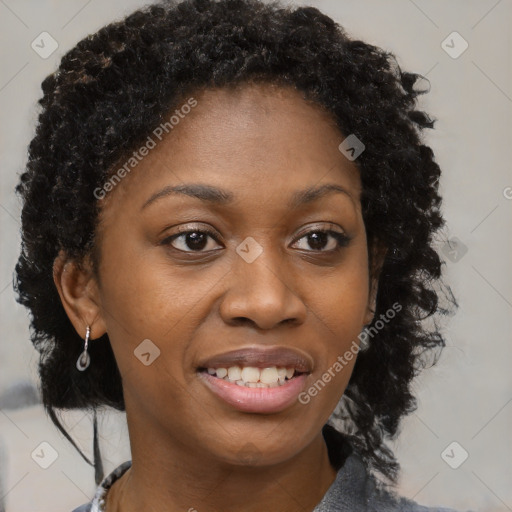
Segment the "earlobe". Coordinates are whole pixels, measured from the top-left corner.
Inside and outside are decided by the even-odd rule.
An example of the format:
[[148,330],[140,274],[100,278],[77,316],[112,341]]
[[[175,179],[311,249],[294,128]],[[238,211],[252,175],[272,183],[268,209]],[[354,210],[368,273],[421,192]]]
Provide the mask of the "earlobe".
[[62,303],[68,317],[79,335],[84,339],[87,326],[90,326],[91,331],[90,335],[91,339],[95,339],[103,335],[106,331],[106,326],[101,311],[97,285],[89,264],[80,264],[76,261],[67,257],[62,249],[54,260],[53,271],[53,279],[59,294]]

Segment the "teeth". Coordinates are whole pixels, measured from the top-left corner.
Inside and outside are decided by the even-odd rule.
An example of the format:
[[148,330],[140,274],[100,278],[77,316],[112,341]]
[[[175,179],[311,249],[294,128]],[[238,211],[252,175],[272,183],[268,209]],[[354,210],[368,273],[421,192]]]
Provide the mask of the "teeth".
[[278,373],[276,367],[272,367],[270,368],[266,368],[261,370],[260,375],[260,379],[259,377],[260,382],[267,384],[276,383],[278,380]]
[[216,374],[218,378],[222,378],[222,379],[228,375],[228,370],[224,368],[219,368],[218,370],[217,368]]
[[[277,373],[279,378],[283,378],[286,377],[287,373],[287,369],[282,367],[278,367],[280,368],[277,368]],[[294,369],[290,369],[291,372],[292,370],[292,376],[293,374]]]
[[[242,380],[247,383],[255,383],[259,381],[260,377],[260,369],[253,367],[245,367],[242,369],[241,376],[241,380]],[[217,375],[219,375],[219,370],[217,370]]]
[[261,369],[254,367],[244,367],[235,366],[228,368],[208,368],[207,371],[210,375],[215,375],[219,378],[238,385],[253,388],[273,388],[284,384],[288,378],[288,380],[292,378],[295,372],[295,368],[274,367],[276,366]]
[[240,367],[236,366],[228,368],[228,374],[229,380],[233,381],[237,381],[242,379],[241,375],[242,371]]

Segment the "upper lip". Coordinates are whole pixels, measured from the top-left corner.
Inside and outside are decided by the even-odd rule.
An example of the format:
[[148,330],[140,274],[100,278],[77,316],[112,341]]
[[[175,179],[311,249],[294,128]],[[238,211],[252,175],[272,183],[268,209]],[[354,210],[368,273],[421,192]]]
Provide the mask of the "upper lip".
[[297,372],[310,373],[313,368],[313,361],[310,356],[294,348],[280,346],[275,347],[248,347],[219,354],[204,360],[199,364],[199,368],[203,369],[212,368],[228,368],[234,366],[240,366],[264,368],[274,366],[279,367],[294,368]]

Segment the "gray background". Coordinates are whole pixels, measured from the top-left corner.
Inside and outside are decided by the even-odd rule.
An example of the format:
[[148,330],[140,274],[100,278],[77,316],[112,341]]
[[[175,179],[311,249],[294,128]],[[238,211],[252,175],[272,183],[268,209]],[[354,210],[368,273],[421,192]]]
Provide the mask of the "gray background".
[[[432,90],[419,104],[437,119],[436,129],[426,133],[426,142],[433,148],[443,172],[441,185],[448,228],[444,236],[460,240],[450,251],[439,241],[450,281],[461,307],[447,327],[448,344],[438,365],[424,373],[413,385],[419,399],[419,409],[404,421],[401,435],[394,445],[403,469],[399,491],[421,503],[484,511],[512,511],[512,386],[510,333],[512,325],[511,241],[512,175],[510,171],[512,95],[511,86],[511,0],[387,0],[315,0],[293,3],[317,6],[344,26],[348,33],[396,53],[401,67],[428,76]],[[6,459],[0,466],[0,493],[11,512],[68,510],[90,499],[95,488],[92,470],[50,423],[39,404],[23,407],[11,396],[26,381],[37,384],[37,354],[30,344],[27,312],[15,302],[11,281],[19,247],[19,203],[12,190],[26,161],[26,149],[34,131],[41,80],[57,67],[60,57],[84,36],[144,4],[140,1],[59,0],[0,0],[1,51],[0,92],[1,115],[0,214],[1,243],[0,284],[0,451]],[[130,456],[124,415],[108,413],[101,418],[102,440],[107,472]],[[77,410],[64,415],[67,428],[87,454],[91,454],[92,436],[91,417]],[[53,54],[44,60],[30,46],[43,30],[49,32],[59,45]],[[453,59],[441,44],[454,30],[470,45],[462,54]],[[40,442],[50,443],[42,447],[48,460],[54,449],[58,457],[48,469],[42,469],[30,456],[41,452]],[[456,466],[466,451],[470,456],[456,469],[451,468],[440,455],[454,441],[445,458]],[[462,41],[450,35],[451,52],[460,52]]]

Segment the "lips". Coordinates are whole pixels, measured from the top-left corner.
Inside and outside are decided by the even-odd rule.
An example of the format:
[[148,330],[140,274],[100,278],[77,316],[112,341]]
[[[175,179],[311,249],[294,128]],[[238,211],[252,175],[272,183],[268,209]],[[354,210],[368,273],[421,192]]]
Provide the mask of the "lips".
[[311,357],[298,349],[280,346],[268,347],[256,347],[252,346],[216,355],[203,360],[197,368],[197,374],[201,382],[215,395],[231,407],[245,413],[255,413],[272,414],[281,412],[297,403],[299,394],[303,391],[308,375],[313,371],[313,361]]
[[313,361],[310,356],[294,348],[280,346],[278,347],[248,347],[216,355],[207,359],[202,360],[198,366],[198,370],[205,370],[209,368],[227,368],[235,366],[245,367],[266,368],[274,366],[278,367],[293,368],[298,372],[303,373],[310,373],[313,369]]

